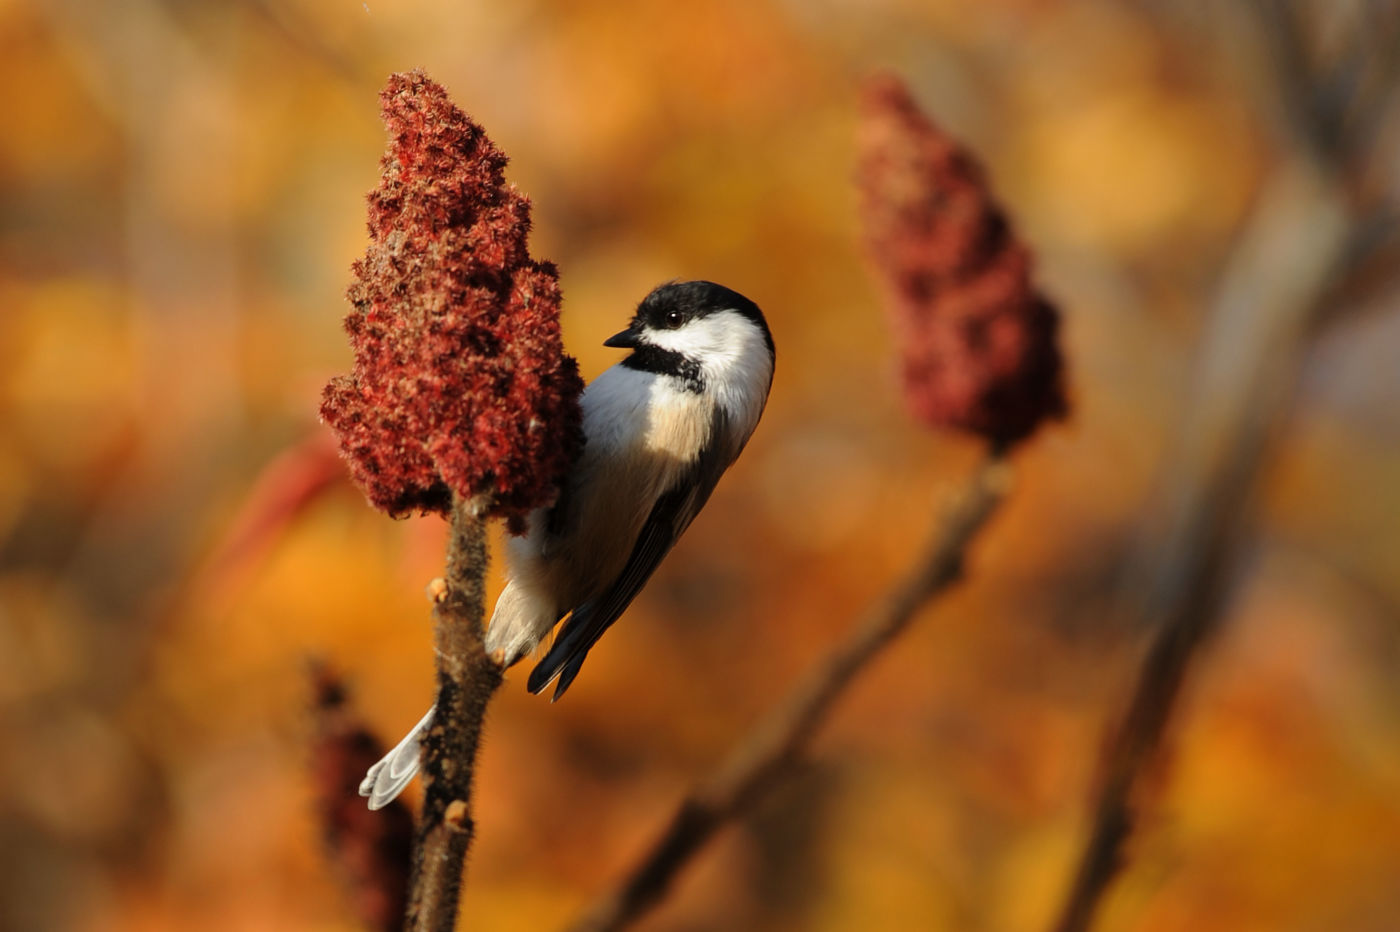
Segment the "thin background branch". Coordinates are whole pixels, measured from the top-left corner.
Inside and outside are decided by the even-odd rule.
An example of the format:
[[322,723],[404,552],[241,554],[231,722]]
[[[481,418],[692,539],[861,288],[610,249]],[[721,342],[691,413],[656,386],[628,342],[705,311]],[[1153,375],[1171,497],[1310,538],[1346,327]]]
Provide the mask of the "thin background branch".
[[734,747],[723,765],[688,794],[666,829],[612,890],[600,898],[568,928],[573,932],[599,932],[621,929],[645,913],[663,897],[675,877],[720,828],[743,812],[784,781],[800,761],[817,729],[855,678],[881,650],[910,625],[921,609],[962,577],[967,550],[1005,498],[1011,483],[1010,467],[998,452],[993,450],[953,498],[925,554],[908,574],[773,710]]
[[[1280,111],[1294,140],[1295,161],[1282,166],[1268,182],[1225,270],[1200,354],[1193,402],[1167,473],[1176,478],[1166,497],[1170,525],[1145,555],[1134,589],[1142,594],[1131,614],[1156,633],[1106,756],[1093,809],[1093,823],[1067,896],[1053,926],[1058,932],[1081,932],[1088,929],[1121,862],[1135,822],[1134,789],[1144,768],[1154,759],[1192,663],[1218,622],[1248,535],[1254,491],[1291,407],[1309,339],[1341,283],[1366,260],[1374,244],[1375,220],[1386,208],[1356,204],[1359,143],[1348,127],[1373,125],[1359,116],[1391,99],[1390,89],[1371,80],[1347,79],[1342,72],[1370,73],[1374,63],[1365,60],[1366,30],[1355,31],[1340,64],[1318,65],[1305,36],[1306,10],[1286,0],[1270,0],[1250,8],[1276,83]],[[1367,100],[1355,99],[1361,88],[1369,88]]]

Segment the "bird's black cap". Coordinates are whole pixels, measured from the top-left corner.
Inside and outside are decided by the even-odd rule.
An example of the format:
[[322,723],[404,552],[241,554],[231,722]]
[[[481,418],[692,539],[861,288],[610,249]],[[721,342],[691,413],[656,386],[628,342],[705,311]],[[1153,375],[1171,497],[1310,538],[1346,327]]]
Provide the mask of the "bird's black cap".
[[668,282],[656,288],[642,300],[628,329],[608,339],[604,345],[612,347],[636,347],[641,328],[648,327],[656,330],[673,329],[692,319],[725,310],[731,310],[754,322],[760,329],[770,353],[775,349],[771,333],[763,314],[754,302],[736,291],[709,281]]

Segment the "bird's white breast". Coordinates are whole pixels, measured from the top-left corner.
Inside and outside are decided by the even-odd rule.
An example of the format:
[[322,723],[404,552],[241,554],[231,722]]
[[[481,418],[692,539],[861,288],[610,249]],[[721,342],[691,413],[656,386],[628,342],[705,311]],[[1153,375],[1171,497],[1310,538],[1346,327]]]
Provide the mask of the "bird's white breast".
[[716,401],[709,393],[701,394],[686,390],[676,378],[637,370],[618,364],[605,371],[587,387],[581,400],[586,442],[584,456],[589,457],[590,447],[594,456],[617,464],[640,457],[656,466],[668,460],[682,466],[695,460],[708,442]]

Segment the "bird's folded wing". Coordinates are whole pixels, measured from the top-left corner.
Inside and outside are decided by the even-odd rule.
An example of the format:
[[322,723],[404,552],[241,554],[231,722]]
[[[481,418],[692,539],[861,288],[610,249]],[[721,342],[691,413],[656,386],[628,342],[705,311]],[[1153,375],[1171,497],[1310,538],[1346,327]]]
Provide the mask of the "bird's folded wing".
[[619,576],[600,596],[577,607],[565,622],[558,638],[530,675],[527,686],[531,693],[538,693],[559,677],[553,699],[557,702],[575,677],[588,651],[604,632],[625,610],[708,499],[719,479],[737,453],[728,442],[722,413],[717,413],[711,441],[671,489],[658,499],[642,528],[628,560]]

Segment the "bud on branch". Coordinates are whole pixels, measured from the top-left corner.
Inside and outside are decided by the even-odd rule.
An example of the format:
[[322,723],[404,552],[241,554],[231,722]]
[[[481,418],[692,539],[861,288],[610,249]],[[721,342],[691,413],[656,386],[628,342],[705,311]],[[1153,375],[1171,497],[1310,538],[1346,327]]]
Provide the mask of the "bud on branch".
[[1002,446],[1027,438],[1044,419],[1062,417],[1067,409],[1062,386],[1062,361],[1056,342],[1058,314],[1030,283],[1031,257],[1026,247],[1016,240],[973,157],[923,115],[899,79],[885,76],[867,84],[862,103],[858,176],[867,245],[887,295],[887,304],[900,345],[905,399],[915,414],[931,425],[967,430]]

